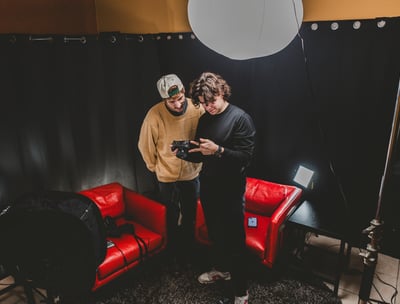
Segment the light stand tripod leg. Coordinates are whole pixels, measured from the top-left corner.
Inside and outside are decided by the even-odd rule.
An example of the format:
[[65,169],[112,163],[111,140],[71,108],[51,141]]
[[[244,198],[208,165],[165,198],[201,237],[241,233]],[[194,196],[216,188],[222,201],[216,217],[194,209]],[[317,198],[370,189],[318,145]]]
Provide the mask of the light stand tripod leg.
[[363,258],[364,269],[361,283],[359,293],[359,304],[364,304],[368,303],[376,267],[378,259],[379,243],[382,237],[383,228],[383,224],[381,221],[374,219],[369,227],[362,232],[364,233],[368,233],[368,236],[371,240],[367,247],[366,251],[361,252],[360,254]]
[[36,304],[35,298],[34,296],[34,292],[41,297],[40,303],[52,304],[56,304],[55,303],[54,299],[50,292],[50,297],[48,291],[46,291],[47,295],[43,294],[38,288],[34,286],[34,282],[26,277],[23,273],[20,272],[19,267],[15,267],[15,272],[11,275],[14,279],[14,283],[8,287],[7,286],[8,290],[9,290],[18,286],[22,287],[26,297],[27,303],[28,304]]
[[363,256],[364,265],[364,269],[359,294],[359,304],[366,304],[370,299],[370,293],[375,272],[378,257],[379,245],[382,236],[383,228],[382,230],[383,223],[381,220],[381,205],[387,176],[391,166],[393,150],[396,143],[396,140],[399,135],[399,115],[400,109],[399,105],[400,97],[400,82],[399,82],[392,125],[384,171],[381,182],[375,218],[370,222],[370,226],[363,231],[363,233],[368,233],[368,235],[371,240],[367,246],[367,250],[359,255]]
[[368,303],[370,295],[371,289],[372,284],[375,271],[376,265],[372,265],[374,266],[364,266],[364,270],[359,292],[359,304],[364,304]]
[[25,282],[23,284],[24,291],[27,297],[27,303],[30,304],[35,304],[35,302],[33,294],[32,288],[29,283]]

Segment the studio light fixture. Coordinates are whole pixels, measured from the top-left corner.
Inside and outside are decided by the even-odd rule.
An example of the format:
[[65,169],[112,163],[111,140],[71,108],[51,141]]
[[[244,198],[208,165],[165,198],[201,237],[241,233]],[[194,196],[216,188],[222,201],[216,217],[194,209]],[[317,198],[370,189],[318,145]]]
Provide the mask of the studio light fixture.
[[188,0],[188,16],[190,25],[199,40],[210,49],[228,58],[238,60],[244,60],[266,56],[274,54],[285,48],[295,37],[298,33],[303,20],[303,5],[301,0],[217,0]]
[[301,165],[300,164],[293,179],[293,181],[302,186],[307,189],[310,185],[312,178],[314,175],[314,171]]

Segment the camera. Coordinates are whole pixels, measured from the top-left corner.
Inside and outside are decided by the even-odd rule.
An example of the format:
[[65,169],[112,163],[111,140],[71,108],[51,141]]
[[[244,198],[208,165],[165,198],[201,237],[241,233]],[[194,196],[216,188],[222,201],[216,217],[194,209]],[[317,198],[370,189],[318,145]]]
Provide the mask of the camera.
[[176,156],[181,159],[186,159],[188,155],[188,150],[189,150],[196,147],[197,146],[191,143],[190,144],[190,140],[174,140],[172,143],[171,149],[173,152],[176,148],[177,150]]

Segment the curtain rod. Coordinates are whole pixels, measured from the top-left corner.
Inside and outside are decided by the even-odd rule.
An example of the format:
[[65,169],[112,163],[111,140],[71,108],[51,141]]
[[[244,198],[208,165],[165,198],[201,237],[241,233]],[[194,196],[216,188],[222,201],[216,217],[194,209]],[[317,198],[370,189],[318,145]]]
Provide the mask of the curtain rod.
[[[142,42],[150,40],[155,40],[160,41],[165,40],[169,41],[191,39],[193,40],[197,38],[193,32],[169,33],[147,34],[135,34],[115,32],[103,32],[98,34],[80,35],[68,35],[50,34],[46,35],[26,34],[0,34],[0,42],[6,40],[13,44],[20,41],[41,42],[45,42],[52,43],[56,41],[61,41],[66,44],[71,43],[77,43],[86,44],[90,41],[97,40],[109,41],[112,45],[120,41],[133,41]],[[313,31],[328,29],[335,31],[342,28],[352,28],[353,30],[357,30],[367,27],[380,29],[388,27],[393,22],[400,20],[400,18],[378,18],[373,20],[351,20],[331,21],[309,22],[303,22],[301,26],[303,28],[309,27]]]

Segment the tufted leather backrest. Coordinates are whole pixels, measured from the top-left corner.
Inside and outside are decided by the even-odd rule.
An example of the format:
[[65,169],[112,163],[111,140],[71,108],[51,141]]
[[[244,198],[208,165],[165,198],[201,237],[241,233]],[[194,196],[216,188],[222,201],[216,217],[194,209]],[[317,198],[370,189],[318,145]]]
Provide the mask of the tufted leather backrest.
[[246,211],[260,215],[271,216],[280,204],[293,190],[291,187],[254,178],[248,177],[247,180],[245,196],[245,202],[246,200],[245,209]]
[[109,216],[115,218],[122,216],[125,212],[125,206],[123,192],[123,186],[118,183],[109,183],[111,184],[104,185],[90,189],[81,191],[80,193],[86,196],[96,203],[101,213],[103,218]]

